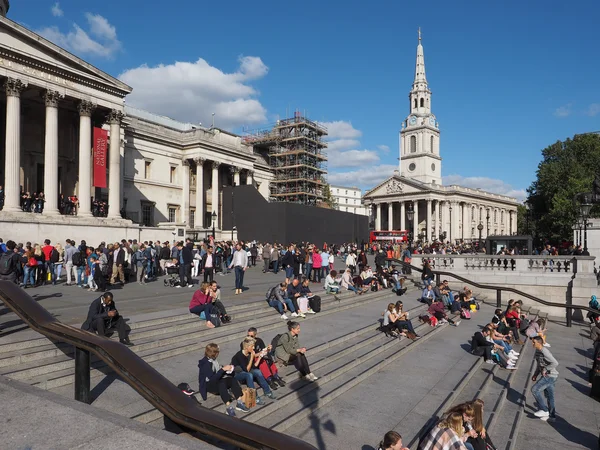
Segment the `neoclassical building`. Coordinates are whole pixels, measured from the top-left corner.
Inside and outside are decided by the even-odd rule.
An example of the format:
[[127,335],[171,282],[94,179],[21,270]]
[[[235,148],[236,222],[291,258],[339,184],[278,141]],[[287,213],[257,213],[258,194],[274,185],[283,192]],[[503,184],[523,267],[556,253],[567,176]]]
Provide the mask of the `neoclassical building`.
[[[515,234],[517,230],[517,209],[518,201],[514,198],[465,187],[442,185],[439,124],[431,108],[431,95],[426,78],[423,48],[419,31],[414,81],[409,96],[409,115],[402,125],[399,138],[400,156],[400,167],[391,177],[364,194],[364,203],[371,206],[376,230],[410,230],[415,238],[419,236],[430,242],[444,236],[447,241],[479,239],[478,225],[483,225],[482,236]],[[414,211],[413,223],[408,223],[407,214],[409,210]]]
[[[272,172],[266,160],[237,136],[220,129],[180,122],[126,106],[125,98],[132,88],[4,16],[9,7],[8,0],[0,0],[0,127],[6,132],[0,143],[0,181],[4,194],[4,206],[0,214],[0,237],[36,242],[46,237],[63,240],[67,237],[85,239],[101,230],[103,240],[124,238],[172,238],[172,234],[183,235],[191,230],[206,232],[214,226],[219,231],[223,213],[221,205],[222,188],[234,184],[253,184],[267,198]],[[108,137],[105,166],[107,187],[94,187],[93,129],[106,129]],[[21,210],[20,198],[22,192],[44,192],[46,200],[43,214],[26,213]],[[69,216],[59,215],[59,195],[79,197],[78,215]],[[92,217],[92,199],[108,201],[108,218]]]

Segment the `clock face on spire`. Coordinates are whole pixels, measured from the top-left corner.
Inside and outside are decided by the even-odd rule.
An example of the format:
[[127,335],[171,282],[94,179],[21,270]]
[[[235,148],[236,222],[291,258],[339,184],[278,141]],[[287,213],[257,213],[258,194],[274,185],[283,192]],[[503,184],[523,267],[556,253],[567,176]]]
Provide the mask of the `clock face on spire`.
[[415,125],[417,121],[416,117],[415,116],[411,116],[409,120],[409,124],[411,125]]
[[435,126],[435,119],[434,117],[430,117],[429,119],[429,123],[431,126]]

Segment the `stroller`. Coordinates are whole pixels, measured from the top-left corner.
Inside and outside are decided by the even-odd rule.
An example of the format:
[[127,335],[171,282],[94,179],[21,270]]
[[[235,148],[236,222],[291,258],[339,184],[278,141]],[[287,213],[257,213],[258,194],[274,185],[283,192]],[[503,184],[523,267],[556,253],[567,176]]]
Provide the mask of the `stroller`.
[[169,266],[171,267],[166,267],[168,278],[164,278],[164,286],[169,287],[175,287],[180,285],[179,270],[179,266]]

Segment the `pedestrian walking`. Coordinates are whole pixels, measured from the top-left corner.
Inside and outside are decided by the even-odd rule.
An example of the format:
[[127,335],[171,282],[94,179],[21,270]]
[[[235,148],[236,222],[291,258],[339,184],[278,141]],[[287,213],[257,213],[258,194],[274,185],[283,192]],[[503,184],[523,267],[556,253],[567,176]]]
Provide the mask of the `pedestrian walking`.
[[533,414],[537,417],[545,421],[556,418],[555,405],[555,385],[559,374],[556,369],[559,364],[552,354],[544,344],[543,338],[539,336],[532,337],[532,344],[535,350],[535,358],[537,367],[532,379],[535,383],[532,387],[531,391],[537,403],[539,409]]

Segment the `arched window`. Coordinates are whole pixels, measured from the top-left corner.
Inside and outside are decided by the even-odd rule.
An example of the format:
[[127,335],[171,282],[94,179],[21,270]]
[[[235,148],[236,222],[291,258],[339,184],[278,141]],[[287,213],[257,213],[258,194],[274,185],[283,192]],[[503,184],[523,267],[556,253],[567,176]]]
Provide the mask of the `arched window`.
[[424,98],[421,98],[420,101],[420,107],[424,107]]
[[414,108],[417,108],[417,100],[415,97],[414,102]]
[[430,139],[430,152],[433,153],[434,153],[434,136],[431,136]]
[[412,135],[411,137],[410,135],[410,151],[411,153],[415,153],[416,151],[416,136]]

